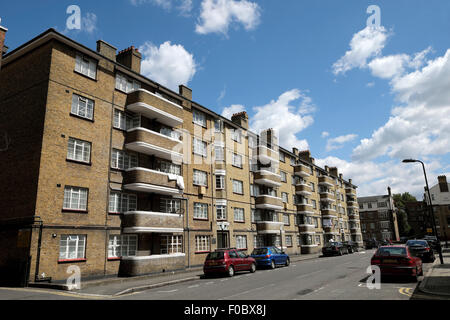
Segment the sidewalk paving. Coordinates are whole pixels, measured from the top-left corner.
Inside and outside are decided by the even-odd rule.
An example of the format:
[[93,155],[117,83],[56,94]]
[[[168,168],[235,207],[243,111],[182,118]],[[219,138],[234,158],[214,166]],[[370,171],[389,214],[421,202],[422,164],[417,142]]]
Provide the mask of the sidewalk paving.
[[[52,289],[66,290],[71,291],[76,294],[89,295],[96,295],[108,297],[112,297],[155,288],[188,281],[198,280],[203,274],[202,266],[175,272],[168,272],[163,274],[149,275],[127,278],[114,277],[87,281],[81,281],[81,289],[77,290],[71,290],[64,284],[30,284],[30,286]],[[318,258],[322,255],[318,253],[316,254],[308,254],[292,256],[290,257],[291,263]]]
[[420,291],[426,294],[448,297],[450,300],[450,248],[443,248],[442,256],[443,255],[444,264],[440,264],[440,260],[438,256],[436,258],[431,269],[424,275],[424,280],[420,283],[419,288]]

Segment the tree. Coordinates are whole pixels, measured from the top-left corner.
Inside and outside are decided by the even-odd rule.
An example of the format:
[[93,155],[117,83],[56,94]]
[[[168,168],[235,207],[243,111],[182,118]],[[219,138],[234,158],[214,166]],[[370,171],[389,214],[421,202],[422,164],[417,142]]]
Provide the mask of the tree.
[[395,205],[398,210],[398,217],[399,232],[401,236],[409,236],[411,232],[412,232],[411,227],[408,222],[408,217],[406,211],[406,202],[410,202],[417,201],[417,199],[413,196],[407,192],[406,192],[402,194],[395,194],[394,193],[393,198]]

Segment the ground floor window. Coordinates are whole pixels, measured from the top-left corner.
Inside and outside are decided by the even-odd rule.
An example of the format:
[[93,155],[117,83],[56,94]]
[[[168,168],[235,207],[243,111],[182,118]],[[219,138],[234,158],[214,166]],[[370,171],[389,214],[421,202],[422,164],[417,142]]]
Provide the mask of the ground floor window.
[[85,259],[85,255],[86,235],[61,235],[60,244],[60,249],[59,260],[68,260]]
[[239,249],[247,249],[247,236],[243,235],[239,235],[237,236],[236,237],[236,248]]
[[161,238],[160,249],[160,253],[163,254],[167,254],[182,253],[182,236],[180,235],[162,235]]
[[256,248],[263,247],[264,245],[264,237],[259,235],[255,235],[254,238],[254,247]]
[[209,252],[210,250],[210,236],[202,235],[200,236],[196,236],[195,239],[195,246],[196,244],[195,251],[198,252]]
[[135,256],[137,249],[137,235],[109,235],[108,252],[108,258],[115,258],[131,256]]
[[285,236],[285,240],[287,248],[288,247],[292,247],[292,236],[288,235],[290,236]]
[[308,234],[304,234],[303,236],[302,234],[302,244],[305,245],[313,245],[313,236]]
[[320,245],[321,243],[321,236],[320,235],[316,235],[315,237],[315,241],[317,245]]

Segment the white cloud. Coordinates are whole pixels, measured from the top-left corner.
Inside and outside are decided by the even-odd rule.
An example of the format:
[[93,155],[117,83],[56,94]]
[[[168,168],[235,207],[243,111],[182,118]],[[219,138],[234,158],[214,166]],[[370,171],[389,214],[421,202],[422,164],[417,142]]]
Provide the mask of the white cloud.
[[375,86],[375,82],[370,82],[365,85],[370,88]]
[[371,69],[372,75],[384,79],[390,79],[396,76],[403,74],[405,68],[405,64],[409,62],[410,58],[407,54],[400,54],[398,55],[394,55],[376,58],[371,61],[367,66]]
[[347,135],[341,136],[334,138],[328,139],[327,142],[326,149],[327,153],[329,151],[336,150],[342,148],[345,143],[352,141],[356,139],[358,135],[354,134],[349,134]]
[[196,73],[196,63],[192,54],[187,51],[182,45],[171,44],[171,41],[166,41],[158,47],[150,42],[147,42],[139,48],[139,49],[143,56],[141,67],[142,74],[168,87],[173,90],[177,91],[180,84],[187,85]]
[[260,22],[261,9],[257,3],[244,0],[237,1],[235,0],[203,0],[201,4],[201,11],[196,28],[196,32],[200,34],[216,33],[227,34],[230,24],[240,24],[247,30],[254,29]]
[[387,41],[389,35],[384,27],[380,27],[376,28],[372,27],[367,27],[354,35],[350,43],[350,50],[345,53],[338,61],[333,64],[333,72],[335,75],[344,74],[348,71],[354,68],[362,68],[366,67],[368,59],[379,56]]
[[61,33],[65,35],[72,33],[77,34],[81,32],[84,32],[90,35],[93,35],[97,30],[98,32],[97,21],[97,17],[95,13],[87,12],[85,15],[81,14],[81,22],[80,29],[68,29],[67,25],[66,27]]
[[321,138],[326,138],[331,134],[329,132],[325,131],[323,132],[322,132],[321,136],[323,137]]
[[223,109],[222,116],[226,118],[231,120],[232,115],[240,112],[245,111],[245,107],[242,105],[231,105],[230,107],[226,107]]
[[138,6],[149,3],[160,7],[164,9],[164,10],[171,11],[174,6],[175,6],[178,11],[182,14],[184,15],[188,15],[192,10],[193,6],[192,0],[130,0],[130,3],[135,6]]

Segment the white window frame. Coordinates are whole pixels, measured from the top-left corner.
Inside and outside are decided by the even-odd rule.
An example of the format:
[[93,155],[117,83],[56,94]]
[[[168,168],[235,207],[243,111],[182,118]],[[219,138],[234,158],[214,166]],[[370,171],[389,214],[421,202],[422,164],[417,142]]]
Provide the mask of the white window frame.
[[206,235],[199,235],[195,236],[195,252],[197,253],[206,252],[210,252],[210,236]]
[[117,234],[113,235],[109,235],[108,244],[108,258],[110,259],[126,257],[136,256],[137,248],[137,235],[126,235]]
[[163,255],[182,253],[183,247],[183,236],[181,235],[175,235],[172,234],[168,235],[161,235],[160,242],[160,254]]
[[227,206],[225,205],[216,205],[216,219],[219,221],[223,221],[227,220]]
[[214,148],[215,154],[215,161],[225,161],[225,148],[222,146],[217,146],[217,144]]
[[242,155],[237,154],[233,153],[232,156],[232,165],[236,167],[241,168],[243,167],[243,163],[242,159],[243,159]]
[[114,149],[113,150],[111,156],[112,157],[111,162],[111,168],[119,170],[125,170],[130,168],[134,168],[138,167],[138,157],[136,154],[132,153],[128,153],[122,150]]
[[133,91],[140,90],[141,86],[140,82],[137,81],[129,78],[121,73],[117,72],[115,78],[115,88],[118,90],[128,94],[129,93]]
[[207,143],[201,140],[194,137],[193,140],[193,153],[200,156],[207,157]]
[[245,212],[244,208],[233,208],[234,216],[234,221],[237,222],[245,222]]
[[198,110],[194,109],[193,112],[193,123],[199,125],[203,127],[207,127],[206,114]]
[[93,120],[94,108],[95,104],[93,100],[83,97],[74,93],[72,96],[71,114],[81,117],[86,119]]
[[66,210],[87,211],[88,207],[88,199],[89,189],[80,187],[65,186],[64,190],[64,194],[63,209]]
[[76,56],[75,71],[80,73],[92,79],[96,80],[97,72],[97,61],[80,54],[76,54]]
[[248,249],[247,240],[247,236],[245,235],[236,235],[236,249],[240,250],[247,249]]
[[199,186],[203,186],[207,187],[207,172],[199,170],[194,169],[193,172],[193,184]]
[[91,153],[91,143],[87,141],[80,140],[75,138],[69,137],[68,141],[68,145],[67,158],[69,160],[85,163],[90,163]]
[[234,193],[242,195],[244,194],[243,187],[243,181],[233,179],[232,181],[233,185],[233,193]]
[[293,245],[292,236],[290,235],[286,235],[285,237],[285,241],[286,247],[292,247]]
[[109,213],[123,213],[131,211],[136,211],[137,209],[137,195],[134,194],[124,193],[117,191],[110,191],[109,204]]
[[196,202],[195,201],[193,205],[194,207],[194,213],[193,218],[196,219],[204,220],[208,220],[208,204],[204,203]]
[[[59,254],[59,261],[70,260],[84,260],[86,257],[86,241],[87,235],[61,235],[60,241]],[[71,248],[75,249],[71,252],[70,250]]]
[[216,175],[216,190],[225,190],[225,176],[223,175]]

